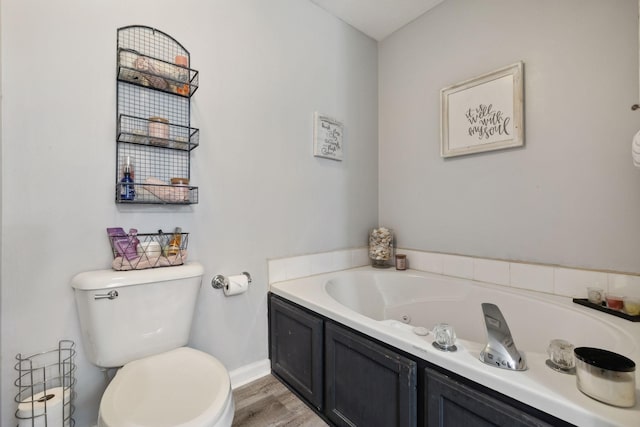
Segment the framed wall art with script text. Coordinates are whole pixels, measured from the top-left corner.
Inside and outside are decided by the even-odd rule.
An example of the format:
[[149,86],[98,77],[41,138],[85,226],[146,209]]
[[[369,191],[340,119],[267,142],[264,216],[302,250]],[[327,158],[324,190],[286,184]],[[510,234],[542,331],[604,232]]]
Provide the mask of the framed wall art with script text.
[[343,158],[343,136],[344,126],[342,122],[326,115],[316,112],[314,115],[314,156],[341,161]]
[[520,146],[524,145],[523,61],[445,88],[441,90],[441,157],[451,157]]

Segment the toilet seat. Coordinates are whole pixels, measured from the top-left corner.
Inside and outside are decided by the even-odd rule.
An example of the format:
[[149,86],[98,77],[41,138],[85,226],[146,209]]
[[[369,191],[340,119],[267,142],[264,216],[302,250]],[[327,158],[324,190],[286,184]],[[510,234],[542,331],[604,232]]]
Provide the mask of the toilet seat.
[[231,425],[234,409],[229,377],[225,367],[217,359],[206,353],[186,347],[182,347],[167,352],[151,356],[128,363],[119,370],[107,388],[101,400],[99,422],[99,427],[227,427]]

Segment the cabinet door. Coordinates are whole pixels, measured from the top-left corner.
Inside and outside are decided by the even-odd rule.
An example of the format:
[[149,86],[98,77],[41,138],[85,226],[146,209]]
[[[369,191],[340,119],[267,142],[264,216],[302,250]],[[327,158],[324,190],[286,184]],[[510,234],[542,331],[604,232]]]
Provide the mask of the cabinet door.
[[301,396],[319,410],[322,410],[322,377],[323,355],[322,347],[323,343],[323,320],[311,314],[272,295],[270,299],[270,354],[272,371],[282,379]]
[[551,425],[508,404],[471,388],[427,367],[425,373],[425,392],[426,426],[431,427],[494,427],[498,426],[515,427],[533,426],[538,427],[550,427]]
[[325,326],[325,414],[336,426],[383,427],[412,427],[416,425],[417,408],[416,379],[417,370],[416,363],[388,349],[374,343],[338,325],[328,322]]

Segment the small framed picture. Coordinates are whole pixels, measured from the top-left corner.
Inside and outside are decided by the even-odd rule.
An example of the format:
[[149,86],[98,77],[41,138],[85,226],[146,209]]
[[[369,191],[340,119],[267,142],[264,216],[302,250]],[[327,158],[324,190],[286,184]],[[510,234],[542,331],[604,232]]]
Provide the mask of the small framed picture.
[[314,156],[340,161],[343,159],[343,123],[331,117],[316,112],[314,115]]
[[509,66],[445,88],[441,90],[441,157],[450,157],[520,146],[524,145],[523,110],[523,63],[519,62]]

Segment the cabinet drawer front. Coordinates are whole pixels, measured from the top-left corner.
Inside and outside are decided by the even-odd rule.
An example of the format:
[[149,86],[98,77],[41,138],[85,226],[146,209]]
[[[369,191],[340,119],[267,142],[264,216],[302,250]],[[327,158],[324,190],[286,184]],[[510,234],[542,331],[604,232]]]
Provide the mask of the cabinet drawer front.
[[323,359],[322,354],[323,332],[323,322],[321,318],[316,317],[305,311],[271,296],[270,301],[270,354],[272,371],[284,380],[304,398],[316,408],[322,410],[322,373]]
[[326,408],[325,413],[330,420],[338,426],[381,427],[411,427],[416,425],[416,375],[417,371],[416,363],[386,348],[371,342],[335,324],[327,322],[325,328],[325,404]]
[[442,374],[427,368],[425,372],[425,380],[427,401],[426,406],[427,427],[540,427],[551,427],[551,425],[494,398],[485,394],[481,393]]

